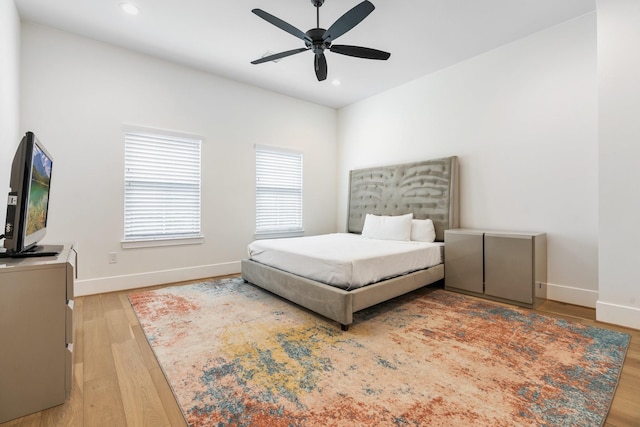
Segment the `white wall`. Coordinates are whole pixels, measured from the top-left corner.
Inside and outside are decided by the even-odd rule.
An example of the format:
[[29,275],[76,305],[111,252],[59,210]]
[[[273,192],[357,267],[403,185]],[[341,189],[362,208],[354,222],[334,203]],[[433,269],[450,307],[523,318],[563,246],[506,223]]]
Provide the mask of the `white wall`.
[[[252,240],[255,229],[255,163],[254,144],[278,145],[298,149],[304,152],[304,226],[307,235],[335,231],[336,215],[335,190],[336,186],[337,114],[335,110],[293,99],[39,25],[24,23],[22,34],[22,122],[24,130],[33,130],[54,157],[49,228],[46,243],[75,242],[79,252],[79,279],[76,288],[78,294],[190,279],[239,271],[239,260],[246,257],[246,245]],[[123,124],[144,126],[200,135],[205,138],[202,151],[203,245],[121,250],[120,242],[123,234]],[[108,264],[108,252],[117,252],[118,264]]]
[[[0,1],[0,130],[0,184],[0,200],[5,201],[9,190],[10,170],[14,152],[19,142],[20,71],[20,19],[13,1]],[[6,204],[0,201],[0,226],[4,228],[6,213]]]
[[637,244],[640,240],[640,229],[637,224],[640,213],[640,199],[638,191],[640,179],[640,95],[640,2],[636,0],[599,0],[597,4],[598,18],[598,55],[600,168],[599,187],[599,207],[600,211],[599,234],[599,273],[600,293],[597,305],[597,319],[606,322],[624,325],[640,329],[640,253]]
[[594,307],[597,299],[598,283],[598,183],[596,14],[591,13],[499,48],[345,108],[339,111],[339,179],[338,226],[343,230],[346,223],[347,178],[349,169],[456,155],[460,158],[461,190],[461,226],[466,227],[547,232],[548,242],[548,298]]

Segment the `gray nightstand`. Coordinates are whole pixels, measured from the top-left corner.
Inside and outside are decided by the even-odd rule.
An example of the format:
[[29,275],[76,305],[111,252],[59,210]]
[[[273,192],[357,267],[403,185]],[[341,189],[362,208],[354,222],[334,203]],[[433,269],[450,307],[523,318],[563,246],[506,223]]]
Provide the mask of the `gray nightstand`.
[[482,230],[478,229],[452,229],[445,231],[445,288],[451,290],[527,307],[535,307],[539,300],[546,298],[547,265],[546,254],[546,233],[538,233]]

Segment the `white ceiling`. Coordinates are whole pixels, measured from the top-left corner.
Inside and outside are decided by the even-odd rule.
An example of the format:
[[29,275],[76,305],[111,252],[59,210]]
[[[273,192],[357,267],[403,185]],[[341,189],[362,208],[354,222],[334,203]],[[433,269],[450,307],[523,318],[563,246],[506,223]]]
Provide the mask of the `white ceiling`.
[[[264,55],[304,47],[303,42],[251,13],[252,8],[259,8],[291,24],[304,32],[316,26],[316,11],[310,0],[130,0],[140,8],[139,16],[124,15],[119,6],[121,0],[14,0],[22,19],[43,24],[179,63],[235,80],[333,108],[339,108],[562,22],[595,10],[595,0],[371,0],[376,8],[364,21],[341,37],[335,43],[369,47],[392,53],[388,61],[367,60],[327,52],[328,78],[323,82],[316,81],[312,52],[304,52],[275,62],[253,65],[249,62]],[[326,28],[362,0],[327,0],[320,10],[320,26]],[[342,81],[340,86],[331,85],[334,78]]]

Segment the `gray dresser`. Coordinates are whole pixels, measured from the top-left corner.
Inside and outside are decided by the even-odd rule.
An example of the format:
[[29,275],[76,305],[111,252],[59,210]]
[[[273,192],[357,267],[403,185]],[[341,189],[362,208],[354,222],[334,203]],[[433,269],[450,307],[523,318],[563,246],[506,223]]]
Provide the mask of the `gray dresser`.
[[0,259],[0,423],[64,403],[70,392],[72,383],[73,323],[73,291],[77,254],[71,245],[65,245],[63,250],[57,257],[5,258]]

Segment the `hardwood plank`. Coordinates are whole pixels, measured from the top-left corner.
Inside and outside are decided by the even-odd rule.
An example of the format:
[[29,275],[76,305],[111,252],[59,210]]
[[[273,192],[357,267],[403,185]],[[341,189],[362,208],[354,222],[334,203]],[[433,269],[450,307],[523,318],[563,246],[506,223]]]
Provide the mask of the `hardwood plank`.
[[120,302],[123,309],[128,319],[129,324],[132,326],[139,325],[139,322],[137,317],[126,294],[122,293],[120,296]]
[[115,375],[109,375],[99,378],[95,378],[84,382],[83,427],[120,426],[127,426],[127,422],[126,418],[117,376]]
[[84,323],[84,368],[83,372],[85,384],[95,379],[99,379],[105,376],[115,374],[115,368],[111,351],[111,344],[105,317],[90,320]]
[[135,339],[113,344],[113,351],[116,369],[128,426],[171,426],[153,381],[145,365]]
[[91,295],[93,296],[81,297],[77,298],[73,301],[78,302],[82,301],[84,305],[84,320],[87,321],[93,320],[97,318],[101,318],[103,314],[102,304],[100,295]]
[[83,318],[88,320],[83,321],[83,383],[84,394],[83,405],[83,421],[86,426],[117,425],[126,426],[126,420],[112,353],[108,327],[104,314],[101,295],[95,295],[84,298]]
[[156,363],[155,367],[150,369],[150,373],[159,395],[168,418],[172,427],[176,427],[187,426],[185,419],[161,368]]
[[596,320],[595,310],[585,307],[549,300],[545,300],[536,310],[551,313],[561,314],[565,316],[573,317],[585,320]]
[[[616,393],[616,396],[612,405],[612,409],[609,414],[606,420],[606,425],[618,427],[635,427],[640,426],[640,403],[637,399],[631,400],[624,397],[620,397],[621,393]],[[614,405],[616,409],[613,410]]]
[[145,365],[150,369],[155,367],[159,367],[159,365],[155,355],[147,340],[142,328],[138,325],[132,327],[133,332],[139,345],[139,348],[144,360],[145,360]]
[[129,321],[122,308],[116,312],[115,310],[109,311],[104,314],[106,324],[109,334],[111,344],[124,342],[133,339],[134,337],[130,327]]
[[118,311],[122,309],[122,306],[120,302],[119,295],[116,293],[109,293],[101,295],[102,306],[105,313],[112,311]]
[[124,311],[118,294],[114,293],[110,293],[101,295],[104,316],[109,333],[109,337],[112,344],[121,342],[132,339],[133,335],[129,326],[129,321]]
[[36,413],[32,414],[0,424],[3,427],[26,427],[39,426],[41,421],[43,411]]
[[[627,369],[626,366],[623,374],[620,378],[617,391],[620,391],[623,396],[630,395],[634,392],[640,390],[640,374],[637,370]],[[640,404],[640,400],[638,403]]]

